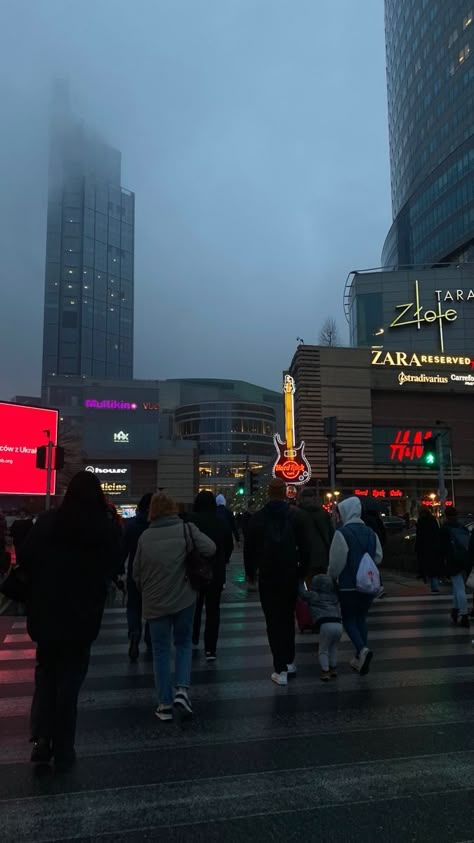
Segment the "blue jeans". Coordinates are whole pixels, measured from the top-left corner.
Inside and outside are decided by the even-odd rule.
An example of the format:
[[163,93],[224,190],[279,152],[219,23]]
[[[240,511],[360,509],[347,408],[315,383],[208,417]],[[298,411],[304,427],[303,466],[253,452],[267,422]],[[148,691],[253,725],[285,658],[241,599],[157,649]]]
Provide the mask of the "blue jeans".
[[340,591],[340,601],[343,625],[345,630],[356,650],[357,658],[366,646],[367,648],[368,635],[367,618],[373,597],[356,591]]
[[431,576],[430,579],[431,590],[434,592],[439,591],[440,587],[439,578],[435,576]]
[[463,577],[462,573],[450,577],[451,580],[453,593],[453,607],[458,610],[460,615],[465,615],[468,613],[467,600],[465,589],[464,577]]
[[153,661],[155,681],[159,704],[167,706],[171,705],[173,701],[170,664],[171,648],[171,633],[173,629],[175,652],[175,687],[190,687],[192,655],[192,634],[195,603],[191,605],[174,614],[149,621],[153,653]]

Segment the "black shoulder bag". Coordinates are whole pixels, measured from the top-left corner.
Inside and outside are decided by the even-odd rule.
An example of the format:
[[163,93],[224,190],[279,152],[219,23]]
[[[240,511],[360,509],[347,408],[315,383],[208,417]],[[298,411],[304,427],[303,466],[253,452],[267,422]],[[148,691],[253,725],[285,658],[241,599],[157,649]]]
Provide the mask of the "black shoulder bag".
[[[196,547],[191,528],[187,528],[186,523],[183,523],[184,534],[186,549],[185,568],[186,566],[186,576],[191,586],[196,592],[206,588],[211,583],[213,576],[212,567],[209,560],[205,558],[201,555]],[[189,537],[191,540],[191,548],[189,545]]]

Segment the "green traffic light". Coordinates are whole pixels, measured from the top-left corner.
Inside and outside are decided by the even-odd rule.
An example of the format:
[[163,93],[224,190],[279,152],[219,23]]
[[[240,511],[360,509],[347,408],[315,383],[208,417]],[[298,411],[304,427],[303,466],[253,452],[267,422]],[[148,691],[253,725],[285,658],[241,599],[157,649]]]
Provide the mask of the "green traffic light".
[[435,462],[435,458],[434,454],[430,453],[428,453],[426,457],[426,463],[429,465],[433,465]]
[[237,490],[237,494],[240,495],[244,495],[245,491],[243,487],[239,487]]

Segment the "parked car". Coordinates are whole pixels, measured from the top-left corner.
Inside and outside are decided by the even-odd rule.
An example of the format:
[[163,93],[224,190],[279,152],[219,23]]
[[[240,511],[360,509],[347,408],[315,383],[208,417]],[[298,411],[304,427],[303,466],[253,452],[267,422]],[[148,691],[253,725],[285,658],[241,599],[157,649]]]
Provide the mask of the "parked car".
[[386,530],[388,534],[392,534],[406,532],[406,523],[404,518],[397,516],[390,516],[382,515],[383,522]]

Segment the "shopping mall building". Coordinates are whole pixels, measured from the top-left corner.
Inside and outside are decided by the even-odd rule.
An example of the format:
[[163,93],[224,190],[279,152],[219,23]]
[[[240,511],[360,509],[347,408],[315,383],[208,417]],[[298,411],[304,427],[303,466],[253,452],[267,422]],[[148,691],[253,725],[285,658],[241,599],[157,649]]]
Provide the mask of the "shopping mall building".
[[[247,382],[216,379],[132,380],[128,381],[62,376],[50,376],[45,386],[44,405],[57,408],[60,412],[59,442],[66,447],[66,470],[58,479],[60,493],[72,473],[84,467],[98,476],[107,495],[126,515],[144,492],[164,487],[183,506],[189,507],[199,489],[211,489],[214,493],[223,492],[230,498],[247,468],[254,471],[269,470],[274,457],[273,435],[281,428],[282,410],[282,394]],[[30,403],[27,397],[17,399],[19,403]],[[32,399],[33,405],[41,400]]]
[[[438,499],[438,472],[425,466],[422,459],[424,438],[438,434],[442,437],[447,497],[466,513],[474,511],[474,266],[465,264],[437,269],[417,269],[352,273],[346,286],[345,303],[350,330],[351,348],[299,345],[289,370],[295,381],[295,422],[297,439],[304,439],[313,475],[319,482],[322,494],[357,494],[379,498],[394,513],[416,512],[420,505]],[[337,417],[337,443],[340,447],[336,489],[330,489],[328,479],[328,441],[324,433],[325,417]]]

